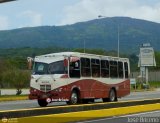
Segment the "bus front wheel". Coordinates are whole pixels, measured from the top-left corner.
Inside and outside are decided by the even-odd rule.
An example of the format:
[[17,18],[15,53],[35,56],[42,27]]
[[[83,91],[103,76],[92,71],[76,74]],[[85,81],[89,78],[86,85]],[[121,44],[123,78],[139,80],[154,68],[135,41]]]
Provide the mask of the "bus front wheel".
[[69,101],[67,101],[67,104],[72,105],[73,103],[73,105],[78,103],[79,98],[78,95],[77,91],[73,90],[75,91],[72,91],[71,96]]
[[38,104],[42,107],[46,107],[48,104],[49,103],[45,100],[47,99],[38,99]]

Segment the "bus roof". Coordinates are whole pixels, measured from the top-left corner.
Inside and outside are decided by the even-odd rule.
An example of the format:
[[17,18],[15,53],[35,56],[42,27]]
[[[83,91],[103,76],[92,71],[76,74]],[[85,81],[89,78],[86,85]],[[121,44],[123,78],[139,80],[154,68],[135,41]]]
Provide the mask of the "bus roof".
[[114,57],[110,56],[99,55],[93,54],[84,53],[76,52],[61,52],[57,53],[54,53],[48,54],[37,56],[36,55],[35,59],[44,59],[45,58],[50,59],[48,58],[52,59],[56,57],[82,57],[100,59],[106,59],[111,60],[124,61],[128,62],[130,60],[127,58]]

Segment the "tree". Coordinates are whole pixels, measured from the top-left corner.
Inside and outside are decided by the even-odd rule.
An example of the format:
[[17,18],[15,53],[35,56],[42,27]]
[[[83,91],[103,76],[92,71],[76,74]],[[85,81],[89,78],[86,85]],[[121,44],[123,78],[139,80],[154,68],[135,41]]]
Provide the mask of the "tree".
[[3,78],[3,73],[8,69],[8,65],[6,63],[3,59],[0,59],[0,87],[3,88],[4,86],[2,78]]
[[24,88],[29,82],[30,77],[30,73],[27,71],[16,69],[10,69],[12,70],[7,70],[7,71],[3,73],[3,78],[2,78],[4,82],[6,82],[10,84],[10,86],[15,87],[17,90],[17,95],[20,95],[22,92],[22,88]]

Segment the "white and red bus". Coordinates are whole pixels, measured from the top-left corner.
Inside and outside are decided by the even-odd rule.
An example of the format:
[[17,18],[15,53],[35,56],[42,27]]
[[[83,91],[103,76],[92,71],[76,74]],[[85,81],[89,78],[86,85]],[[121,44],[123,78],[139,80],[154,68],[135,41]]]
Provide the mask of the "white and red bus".
[[117,101],[117,97],[118,98],[128,95],[130,92],[130,82],[129,77],[130,71],[130,67],[128,58],[122,58],[107,56],[90,54],[74,52],[61,52],[59,53],[55,53],[38,56],[35,57],[34,60],[33,72],[31,76],[30,86],[30,90],[29,99],[37,99],[40,106],[47,106],[47,104],[56,101],[65,101],[69,104],[86,103],[90,101],[94,103],[94,99],[102,98],[104,102],[111,101]]

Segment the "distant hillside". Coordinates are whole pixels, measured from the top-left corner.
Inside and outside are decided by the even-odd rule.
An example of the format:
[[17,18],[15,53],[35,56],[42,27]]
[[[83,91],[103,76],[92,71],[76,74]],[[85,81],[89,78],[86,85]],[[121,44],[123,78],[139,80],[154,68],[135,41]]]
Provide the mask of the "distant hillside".
[[95,19],[95,20],[84,22],[77,23],[72,25],[58,26],[48,26],[24,28],[4,31],[0,31],[0,48],[11,48],[30,47],[34,47],[38,48],[55,46],[59,47],[72,48],[80,48],[84,47],[84,41],[85,43],[85,47],[90,48],[101,48],[105,50],[116,50],[117,48],[117,33],[118,27],[119,25],[120,43],[120,51],[123,52],[137,52],[139,47],[142,43],[150,42],[151,44],[154,48],[155,49],[160,51],[160,24],[143,20],[136,19],[125,17],[113,17],[111,18]]

